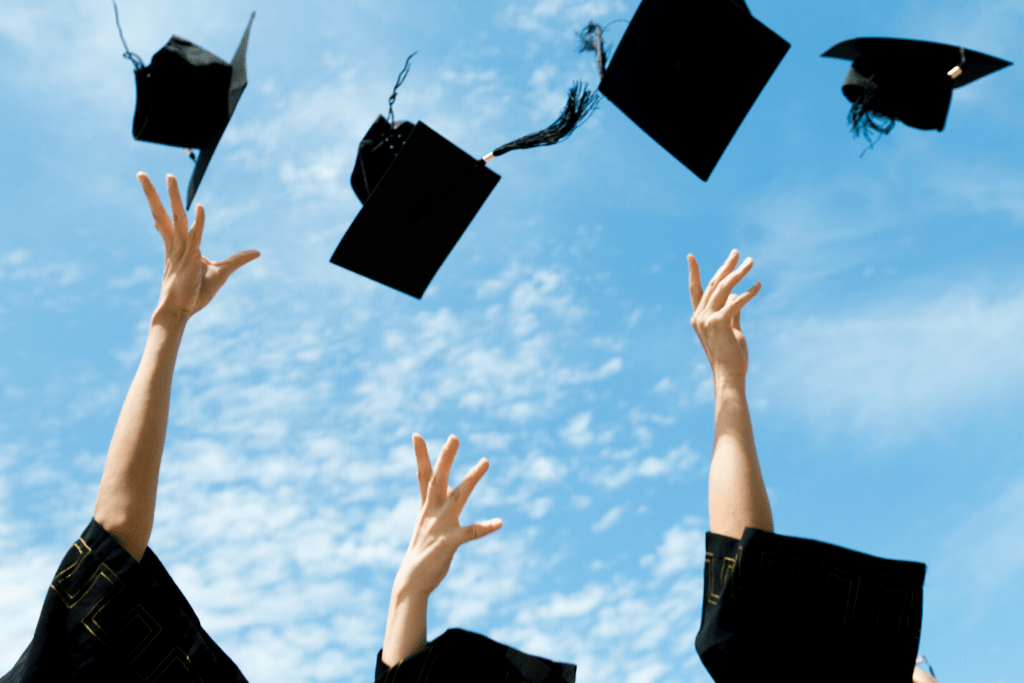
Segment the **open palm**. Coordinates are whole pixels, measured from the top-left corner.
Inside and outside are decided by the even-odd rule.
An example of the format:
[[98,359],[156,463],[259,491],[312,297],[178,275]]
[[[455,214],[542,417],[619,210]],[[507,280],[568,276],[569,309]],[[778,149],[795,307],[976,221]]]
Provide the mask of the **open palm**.
[[158,309],[184,316],[186,320],[207,305],[233,272],[260,255],[258,251],[250,250],[239,252],[222,261],[212,261],[202,255],[200,249],[205,219],[205,213],[202,205],[197,205],[194,222],[190,231],[176,179],[173,175],[167,174],[167,185],[173,214],[168,215],[151,180],[145,173],[139,172],[138,177],[151,208],[156,228],[163,238],[165,247],[165,265]]

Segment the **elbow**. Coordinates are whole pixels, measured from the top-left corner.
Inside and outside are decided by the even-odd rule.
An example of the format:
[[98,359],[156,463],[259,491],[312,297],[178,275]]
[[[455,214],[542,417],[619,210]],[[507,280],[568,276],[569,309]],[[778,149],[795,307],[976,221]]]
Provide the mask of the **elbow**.
[[141,533],[140,525],[134,522],[126,515],[113,513],[103,510],[98,505],[94,515],[94,520],[108,533],[128,552],[133,556],[136,561],[141,561],[143,555],[148,544],[148,538]]

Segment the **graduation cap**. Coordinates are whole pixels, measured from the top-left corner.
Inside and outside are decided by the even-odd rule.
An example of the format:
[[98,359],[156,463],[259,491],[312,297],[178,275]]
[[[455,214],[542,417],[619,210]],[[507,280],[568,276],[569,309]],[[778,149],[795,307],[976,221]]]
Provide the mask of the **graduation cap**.
[[789,44],[753,17],[742,0],[643,0],[628,26],[610,64],[605,68],[600,26],[591,23],[581,34],[581,49],[598,52],[598,70],[602,78],[599,90],[653,139],[703,180],[706,181],[751,107],[788,50]]
[[[187,193],[187,208],[191,203],[208,165],[247,84],[245,59],[251,25],[255,16],[253,12],[231,63],[226,62],[210,52],[178,36],[172,36],[168,43],[154,55],[149,66],[145,66],[139,56],[129,50],[121,33],[121,39],[125,46],[124,56],[134,63],[137,92],[137,101],[132,130],[134,139],[186,148],[195,162]],[[197,159],[193,152],[194,148],[201,150]]]
[[888,135],[898,119],[909,126],[921,129],[943,131],[953,90],[1010,65],[1007,61],[957,46],[914,40],[887,38],[858,38],[838,43],[821,56],[853,61],[842,87],[843,93],[852,104],[848,120],[855,135],[863,134],[870,139],[869,131]]
[[388,668],[378,655],[375,683],[575,683],[576,665],[557,662],[527,654],[479,634],[459,629],[449,629],[439,637],[424,646],[394,667]]
[[[558,119],[550,127],[500,146],[482,158],[472,157],[422,122],[395,121],[391,106],[388,117],[379,116],[361,141],[351,179],[353,189],[363,206],[330,259],[332,263],[420,299],[430,282],[500,179],[485,163],[509,151],[554,144],[569,136],[589,115],[596,105],[596,97],[580,82],[570,88],[567,104]],[[409,56],[388,103],[392,106],[398,89],[409,70]]]
[[877,557],[819,541],[776,534],[747,527],[740,540],[708,532],[706,539],[704,591],[701,626],[694,642],[699,656],[716,683],[741,683],[776,680],[798,682],[827,680],[845,683],[910,683],[919,642],[923,613],[924,564]]

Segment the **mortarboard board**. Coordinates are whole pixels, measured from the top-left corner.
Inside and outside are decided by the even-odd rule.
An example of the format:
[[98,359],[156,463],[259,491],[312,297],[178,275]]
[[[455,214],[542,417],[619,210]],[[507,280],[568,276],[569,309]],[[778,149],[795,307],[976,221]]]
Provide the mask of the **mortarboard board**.
[[394,667],[388,668],[378,655],[375,682],[380,683],[575,683],[576,665],[557,662],[527,654],[479,634],[459,629],[449,629],[439,637],[424,646]]
[[[505,144],[480,159],[472,157],[422,122],[394,121],[390,108],[388,118],[378,117],[360,143],[351,180],[352,187],[363,206],[329,260],[335,264],[420,299],[428,285],[500,179],[499,175],[486,167],[486,162],[511,150],[554,144],[568,136],[592,111],[596,103],[594,96],[578,82],[570,89],[567,105],[558,119],[548,128]],[[408,71],[408,58],[388,103],[393,104],[396,92]]]
[[[137,90],[137,101],[132,130],[134,139],[187,148],[195,162],[187,193],[187,207],[191,203],[213,154],[247,84],[246,55],[250,29],[255,16],[253,12],[231,63],[227,63],[215,55],[185,39],[175,36],[154,55],[149,66],[144,66],[140,58],[125,47],[125,57],[134,61]],[[197,159],[192,149],[200,149]]]
[[[599,72],[604,71],[599,90],[652,138],[705,182],[751,107],[788,50],[789,44],[753,17],[742,0],[643,0],[630,22],[606,71],[603,67],[603,52],[598,55]],[[584,50],[595,48],[583,32]]]
[[942,131],[945,125],[953,90],[1009,65],[1007,61],[956,46],[915,40],[887,38],[858,38],[838,43],[821,56],[853,61],[842,87],[843,93],[852,104],[848,122],[855,134],[868,133],[869,129],[885,135],[891,131],[897,119],[914,128]]
[[[362,145],[356,172],[373,171],[380,176],[366,193],[365,176],[352,184],[364,205],[335,250],[330,262],[420,299],[431,280],[500,179],[499,175],[421,122],[414,124],[403,121],[392,136],[385,135],[391,124],[379,116],[367,136],[371,140],[384,132],[384,138],[368,149]],[[381,162],[381,151],[386,148],[387,156]]]

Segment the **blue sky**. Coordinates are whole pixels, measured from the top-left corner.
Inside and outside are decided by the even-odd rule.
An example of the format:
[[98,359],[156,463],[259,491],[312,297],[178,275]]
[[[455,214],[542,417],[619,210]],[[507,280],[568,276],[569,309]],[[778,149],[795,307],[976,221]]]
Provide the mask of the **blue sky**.
[[[1024,421],[1020,420],[1024,329],[1024,140],[1023,1],[867,0],[839,3],[749,0],[751,12],[793,45],[705,185],[607,103],[562,146],[505,155],[490,164],[503,178],[420,302],[333,266],[327,260],[360,206],[348,183],[358,141],[381,112],[407,53],[419,50],[395,107],[397,118],[423,121],[474,155],[550,123],[577,77],[597,85],[591,58],[574,52],[573,32],[588,22],[630,18],[634,0],[539,0],[301,3],[121,0],[127,44],[147,62],[173,32],[229,59],[254,8],[248,86],[197,196],[208,212],[204,252],[215,259],[249,247],[262,251],[188,327],[178,366],[152,546],[164,560],[208,629],[253,682],[368,680],[382,638],[390,585],[408,540],[418,502],[410,434],[420,430],[435,453],[449,432],[462,439],[457,476],[482,455],[492,466],[464,513],[463,522],[502,516],[503,530],[462,550],[430,605],[430,637],[453,625],[476,630],[530,652],[578,663],[580,682],[709,681],[692,647],[699,620],[713,406],[709,370],[689,323],[684,256],[692,251],[709,271],[734,247],[752,257],[763,291],[743,315],[752,353],[749,386],[755,431],[778,531],[928,564],[921,646],[943,681],[1018,681],[1024,620]],[[110,433],[135,368],[158,289],[163,248],[133,174],[188,176],[191,163],[182,150],[133,141],[134,81],[107,3],[0,0],[0,222],[0,671],[10,667],[30,638],[52,572],[90,517]],[[849,63],[817,57],[832,44],[858,36],[894,36],[960,44],[1018,64],[955,92],[945,132],[897,128],[869,152],[846,129],[841,83]]]

